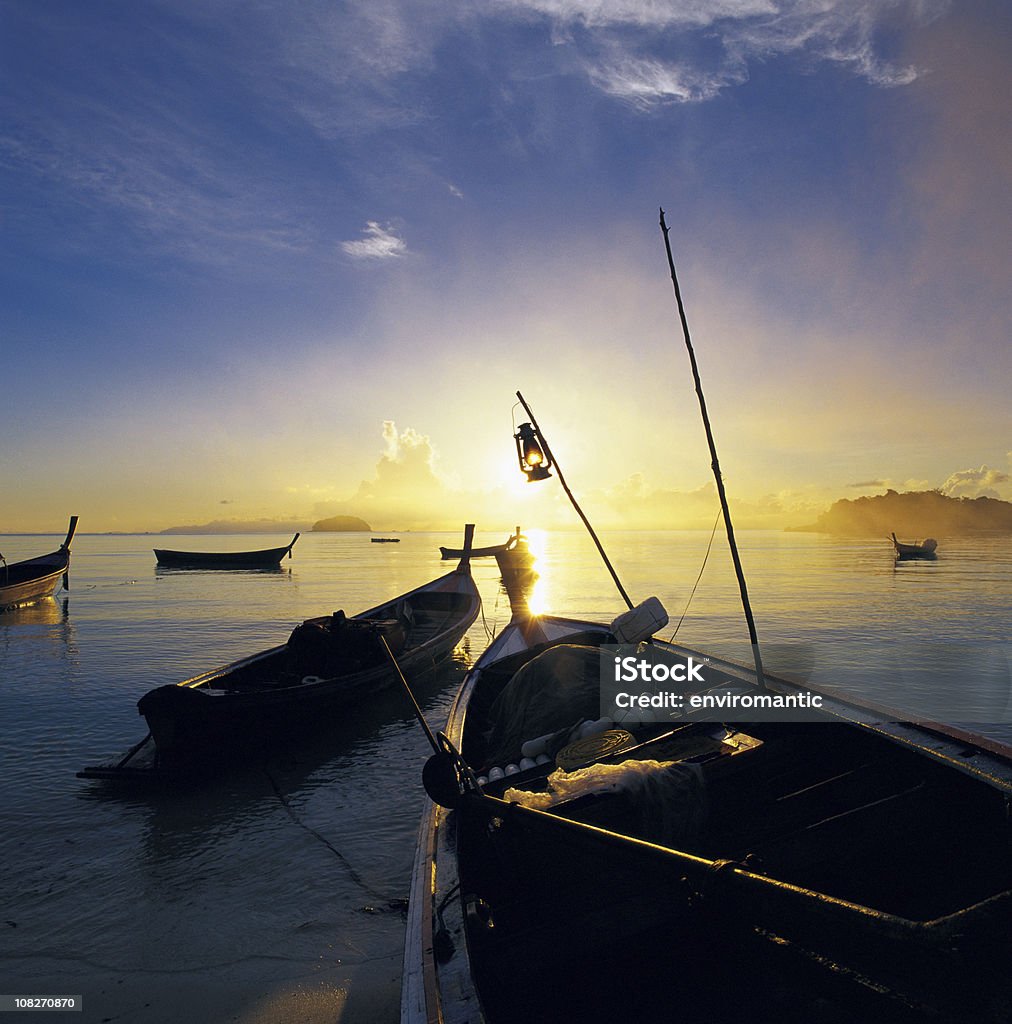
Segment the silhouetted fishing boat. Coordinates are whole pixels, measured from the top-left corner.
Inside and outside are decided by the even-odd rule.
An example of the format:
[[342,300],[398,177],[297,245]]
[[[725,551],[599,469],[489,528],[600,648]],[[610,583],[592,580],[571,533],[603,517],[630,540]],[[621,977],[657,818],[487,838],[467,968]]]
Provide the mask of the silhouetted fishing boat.
[[297,532],[288,545],[275,548],[250,551],[217,552],[184,551],[161,549],[153,549],[159,566],[181,568],[232,569],[264,569],[278,566],[286,555],[291,559],[293,547],[301,534]]
[[400,543],[400,538],[375,537],[370,539],[372,543]]
[[[496,557],[519,547],[526,549],[527,539],[522,535],[518,526],[515,533],[509,537],[507,541],[501,544],[475,548],[471,553],[471,557]],[[440,546],[441,558],[447,560],[463,557],[463,550]]]
[[891,538],[897,559],[932,559],[936,558],[937,541],[930,537],[919,544],[904,543],[897,540],[895,533],[891,533]]
[[[449,714],[445,735],[468,769],[439,754],[426,766],[426,789],[437,800],[423,816],[414,868],[405,960],[401,1024],[429,1021],[655,1021],[671,1019],[673,1003],[684,1021],[738,1021],[744,1004],[750,1021],[1008,1021],[1012,1005],[1010,974],[994,968],[1012,955],[1012,867],[1007,807],[1012,791],[1012,750],[950,730],[898,724],[874,709],[825,698],[821,722],[724,724],[694,720],[692,714],[572,741],[599,712],[598,646],[616,641],[610,625],[547,616],[515,618],[472,667]],[[762,691],[753,670],[707,658],[709,694],[798,694],[798,685],[768,676]],[[683,663],[700,653],[654,641]],[[572,659],[586,655],[583,679],[574,681]]]
[[47,554],[8,565],[4,559],[0,569],[0,610],[26,606],[53,595],[62,581],[65,589],[69,589],[70,548],[76,529],[79,516],[71,516],[66,538],[57,550]]
[[176,684],[160,686],[144,695],[137,704],[149,727],[153,749],[142,741],[115,762],[83,769],[78,775],[85,778],[125,778],[190,765],[218,752],[260,748],[280,738],[299,737],[301,730],[319,729],[328,717],[388,686],[397,677],[379,638],[385,639],[403,671],[411,675],[426,672],[451,653],[480,611],[480,599],[465,558],[454,571],[351,618],[342,612],[311,619],[298,626],[284,644]]
[[533,553],[529,548],[525,540],[521,539],[520,543],[496,553],[496,560],[501,573],[505,575],[511,573],[528,573],[532,572],[536,559]]

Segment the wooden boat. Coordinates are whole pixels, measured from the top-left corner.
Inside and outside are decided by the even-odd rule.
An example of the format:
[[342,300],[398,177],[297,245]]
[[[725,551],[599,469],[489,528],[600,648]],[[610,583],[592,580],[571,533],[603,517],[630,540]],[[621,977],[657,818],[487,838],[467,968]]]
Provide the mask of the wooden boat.
[[[628,732],[616,747],[610,730],[581,750],[549,743],[538,764],[521,761],[520,735],[531,737],[597,715],[597,706],[556,701],[555,716],[536,717],[543,696],[570,684],[558,675],[543,677],[526,704],[504,712],[521,668],[614,640],[609,625],[555,617],[516,617],[469,671],[448,717],[443,750],[425,766],[426,790],[437,799],[423,814],[413,874],[402,989],[401,1024],[577,1020],[591,1023],[676,1020],[683,1021],[887,1021],[1006,1022],[1012,1018],[1012,976],[1003,967],[1012,951],[1012,830],[1006,810],[1012,791],[1012,749],[942,727],[900,724],[871,708],[825,698],[822,721],[715,725],[689,716]],[[711,658],[725,691],[756,692],[755,671]],[[769,693],[791,694],[798,686],[766,675]],[[589,762],[588,771],[565,777],[555,769]],[[661,644],[675,658],[701,657],[695,651]],[[527,731],[508,731],[519,718]]]
[[262,569],[277,567],[285,556],[292,557],[292,550],[301,533],[296,533],[289,545],[275,548],[250,551],[224,552],[206,552],[153,549],[159,566],[179,568],[236,569]]
[[[195,763],[219,752],[261,748],[279,738],[290,738],[317,727],[349,705],[367,699],[397,678],[379,638],[383,636],[406,675],[424,674],[452,652],[480,611],[480,600],[466,559],[454,571],[349,619],[341,612],[311,619],[296,627],[286,643],[184,681],[151,690],[139,700],[138,711],[147,721],[157,758],[152,767],[171,773],[173,769]],[[112,763],[83,769],[78,775],[85,778],[127,778],[136,775],[136,759],[144,747],[144,740]]]
[[502,551],[496,553],[496,559],[500,572],[504,576],[511,573],[531,573],[536,559],[530,550],[525,540],[521,539],[519,543]]
[[401,538],[387,538],[383,537],[381,538],[371,538],[371,543],[399,543]]
[[936,558],[937,541],[932,538],[925,539],[921,544],[904,543],[897,540],[895,533],[891,533],[891,538],[897,559],[932,559]]
[[[527,539],[522,535],[518,526],[515,533],[509,537],[507,541],[502,544],[475,548],[471,553],[471,557],[497,557],[518,547],[526,549]],[[463,550],[440,546],[441,558],[447,560],[456,559],[463,556]]]
[[62,581],[65,589],[69,589],[70,548],[78,522],[78,516],[71,516],[66,538],[57,550],[47,554],[8,565],[5,560],[0,567],[0,610],[22,607],[52,596]]

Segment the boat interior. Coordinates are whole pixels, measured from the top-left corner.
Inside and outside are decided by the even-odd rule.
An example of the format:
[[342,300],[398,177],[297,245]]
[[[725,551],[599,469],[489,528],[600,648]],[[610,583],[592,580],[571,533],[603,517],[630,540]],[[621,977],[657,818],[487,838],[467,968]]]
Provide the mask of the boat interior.
[[[903,987],[915,975],[917,992],[932,988],[951,1019],[964,1019],[952,1007],[973,1004],[974,997],[946,977],[976,977],[948,961],[954,933],[966,947],[1011,950],[1007,924],[1012,886],[1012,829],[1007,792],[865,727],[838,721],[716,723],[687,719],[642,727],[617,750],[583,744],[581,766],[561,780],[556,770],[566,748],[549,761],[483,784],[485,799],[474,801],[458,841],[468,940],[480,982],[512,1012],[538,1019],[541,1004],[563,1013],[579,1003],[593,1021],[610,1001],[591,982],[590,964],[612,977],[618,960],[625,964],[624,993],[653,985],[657,956],[671,959],[679,935],[696,950],[709,949],[704,934],[723,947],[731,914],[739,951],[762,937],[764,953],[803,950],[804,972],[818,966],[819,988],[849,980],[848,997],[886,992],[889,1011],[916,1020],[921,1009]],[[462,748],[467,763],[486,770],[503,691],[535,650],[485,669],[468,704]],[[495,979],[521,949],[531,987],[520,997]],[[566,964],[595,996],[584,1006],[583,992],[566,990],[563,971],[530,970],[541,961]],[[730,866],[760,877],[736,878],[733,900],[713,880]],[[976,1020],[1007,1019],[993,1001],[975,1004]],[[910,945],[932,949],[918,964],[905,962]],[[600,634],[570,639],[592,646],[602,641]],[[931,946],[944,931],[945,955]],[[566,922],[564,950],[559,948],[559,922]]]
[[341,611],[308,620],[294,629],[286,646],[236,666],[225,675],[208,680],[208,688],[239,691],[299,685],[306,679],[328,679],[361,671],[386,663],[387,655],[378,642],[378,637],[384,637],[395,657],[423,646],[458,621],[470,602],[468,594],[446,591],[421,591],[381,607],[368,617],[348,617]]

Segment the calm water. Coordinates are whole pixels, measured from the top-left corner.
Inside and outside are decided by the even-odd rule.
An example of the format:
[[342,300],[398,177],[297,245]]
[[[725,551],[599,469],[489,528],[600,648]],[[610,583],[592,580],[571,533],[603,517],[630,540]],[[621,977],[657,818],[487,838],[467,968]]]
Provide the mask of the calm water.
[[[403,697],[395,690],[335,721],[328,735],[287,756],[207,780],[186,793],[128,793],[75,778],[75,770],[123,750],[145,734],[135,703],[146,690],[282,642],[301,619],[335,610],[361,611],[446,571],[437,546],[459,542],[450,534],[403,534],[401,544],[373,545],[364,534],[303,535],[280,573],[156,571],[151,547],[165,538],[80,535],[75,540],[70,593],[36,608],[0,615],[0,686],[2,803],[0,993],[82,994],[84,1022],[381,1022],[397,1020],[404,919],[399,902],[407,896],[415,833],[424,798],[418,775],[428,749]],[[1012,595],[1012,543],[1008,539],[945,541],[937,562],[894,564],[885,540],[832,540],[818,535],[746,532],[739,538],[761,639],[771,668],[803,648],[818,666],[819,679],[857,686],[897,642],[924,660],[927,687],[959,688],[969,722],[1007,706],[1007,632]],[[617,533],[604,539],[628,591],[636,598],[660,596],[676,623],[703,563],[707,533]],[[532,600],[546,610],[594,618],[616,615],[621,602],[586,535],[531,534],[541,576]],[[712,652],[741,656],[742,619],[726,546],[718,535],[678,639]],[[430,722],[441,725],[465,667],[510,615],[492,559],[474,563],[485,609],[451,663],[417,693]],[[929,672],[941,652],[980,650],[1005,661],[998,674]],[[213,549],[269,547],[291,537],[177,538],[177,546]],[[2,537],[0,547],[9,562],[53,549],[63,538]],[[887,688],[904,673],[897,665],[873,674]],[[986,731],[1012,742],[1012,725],[998,723]],[[506,535],[478,533],[476,544],[497,543]]]

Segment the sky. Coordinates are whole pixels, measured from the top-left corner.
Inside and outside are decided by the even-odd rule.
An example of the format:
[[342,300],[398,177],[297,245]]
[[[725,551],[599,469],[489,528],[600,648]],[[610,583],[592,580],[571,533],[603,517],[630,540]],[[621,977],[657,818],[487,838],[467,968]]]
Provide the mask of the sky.
[[1012,8],[1000,0],[596,0],[143,0],[0,0],[0,480],[0,532],[60,532],[73,512],[85,531],[143,531],[216,522],[271,529],[342,513],[362,516],[377,530],[578,526],[556,480],[529,486],[519,476],[513,444],[521,390],[588,515],[601,528],[711,528],[718,506],[657,220],[663,206],[732,511],[739,528],[803,525],[837,499],[913,488],[1012,499],[1012,289],[1008,288],[1012,239]]

